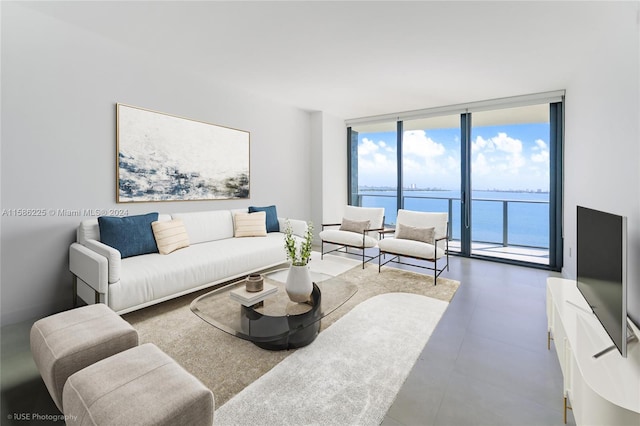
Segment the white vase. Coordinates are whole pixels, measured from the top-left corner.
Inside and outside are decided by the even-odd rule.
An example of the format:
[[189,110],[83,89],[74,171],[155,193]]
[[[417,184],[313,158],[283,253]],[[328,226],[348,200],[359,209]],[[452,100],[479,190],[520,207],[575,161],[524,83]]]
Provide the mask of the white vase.
[[289,270],[285,286],[288,295],[291,301],[301,303],[308,301],[313,290],[313,286],[308,265],[300,266],[292,265]]

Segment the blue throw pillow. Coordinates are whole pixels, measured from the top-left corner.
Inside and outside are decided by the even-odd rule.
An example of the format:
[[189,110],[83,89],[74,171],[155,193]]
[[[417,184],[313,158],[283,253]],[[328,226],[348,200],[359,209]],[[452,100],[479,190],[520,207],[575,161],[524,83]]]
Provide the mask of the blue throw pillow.
[[158,212],[141,215],[121,217],[102,216],[98,218],[101,242],[118,250],[123,258],[150,253],[157,253],[158,251],[152,228],[151,223],[158,220]]
[[271,206],[261,207],[250,206],[248,210],[250,214],[251,213],[263,211],[266,213],[266,226],[267,232],[279,232],[280,230],[277,213],[275,204]]

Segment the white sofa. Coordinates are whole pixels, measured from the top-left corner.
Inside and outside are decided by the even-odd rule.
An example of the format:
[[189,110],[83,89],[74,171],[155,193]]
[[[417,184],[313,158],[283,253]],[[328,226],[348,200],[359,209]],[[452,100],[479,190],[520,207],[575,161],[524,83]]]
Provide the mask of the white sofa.
[[[166,255],[154,253],[122,258],[120,252],[100,241],[100,231],[97,219],[83,220],[77,230],[77,241],[70,246],[69,259],[70,270],[74,276],[74,295],[90,303],[104,303],[120,314],[126,313],[258,271],[283,264],[287,262],[284,244],[285,219],[278,218],[280,232],[269,232],[266,237],[234,237],[234,225],[233,218],[235,213],[247,213],[243,210],[222,210],[186,213],[159,214],[158,221],[181,219],[187,232],[190,245]],[[290,220],[294,236],[303,237],[307,227],[306,222],[299,220]]]

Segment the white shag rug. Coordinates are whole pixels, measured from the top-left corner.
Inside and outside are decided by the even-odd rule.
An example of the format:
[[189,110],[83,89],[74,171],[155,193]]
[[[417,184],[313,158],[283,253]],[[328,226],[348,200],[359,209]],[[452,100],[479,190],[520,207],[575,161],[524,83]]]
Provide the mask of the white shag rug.
[[376,425],[380,424],[449,303],[424,296],[405,293],[389,293],[372,297],[360,304],[324,331],[309,345],[296,351],[216,410],[214,417],[214,425]]

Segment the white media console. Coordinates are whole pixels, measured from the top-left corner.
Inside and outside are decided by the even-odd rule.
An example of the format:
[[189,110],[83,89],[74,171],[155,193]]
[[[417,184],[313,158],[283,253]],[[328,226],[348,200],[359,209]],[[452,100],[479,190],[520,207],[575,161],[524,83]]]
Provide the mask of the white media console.
[[[629,345],[627,357],[623,358],[617,350],[611,351],[596,359],[593,355],[613,344],[578,289],[575,281],[558,278],[547,278],[547,308],[549,347],[552,339],[554,343],[564,379],[564,415],[566,424],[566,409],[571,408],[577,425],[625,425],[636,426],[640,425],[640,343],[636,342]],[[640,335],[636,327],[635,334]]]

